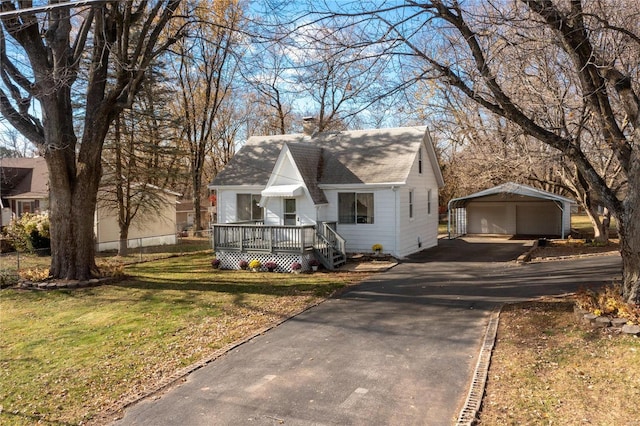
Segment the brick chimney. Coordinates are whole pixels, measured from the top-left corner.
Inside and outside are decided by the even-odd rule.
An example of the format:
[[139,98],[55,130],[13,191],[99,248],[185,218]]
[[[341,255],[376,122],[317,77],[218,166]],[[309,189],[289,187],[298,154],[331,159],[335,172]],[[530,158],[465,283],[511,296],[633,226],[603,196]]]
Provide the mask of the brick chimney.
[[315,117],[309,116],[302,118],[303,132],[305,135],[309,136],[313,136],[317,131],[317,121]]

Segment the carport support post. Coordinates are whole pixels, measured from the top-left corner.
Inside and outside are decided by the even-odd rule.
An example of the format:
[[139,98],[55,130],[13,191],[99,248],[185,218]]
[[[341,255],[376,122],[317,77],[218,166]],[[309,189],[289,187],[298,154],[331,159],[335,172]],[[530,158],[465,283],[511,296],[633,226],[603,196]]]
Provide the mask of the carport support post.
[[555,203],[559,208],[561,211],[561,239],[565,239],[565,232],[564,227],[565,223],[564,214],[564,203],[557,201]]

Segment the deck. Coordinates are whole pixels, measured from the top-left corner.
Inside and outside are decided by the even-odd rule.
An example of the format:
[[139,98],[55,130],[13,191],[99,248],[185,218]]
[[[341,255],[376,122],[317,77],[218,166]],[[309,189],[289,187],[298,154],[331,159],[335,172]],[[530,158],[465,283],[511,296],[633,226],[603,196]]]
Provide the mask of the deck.
[[282,253],[301,253],[313,249],[317,242],[315,225],[297,226],[269,226],[258,224],[213,224],[212,229],[213,249],[224,251]]

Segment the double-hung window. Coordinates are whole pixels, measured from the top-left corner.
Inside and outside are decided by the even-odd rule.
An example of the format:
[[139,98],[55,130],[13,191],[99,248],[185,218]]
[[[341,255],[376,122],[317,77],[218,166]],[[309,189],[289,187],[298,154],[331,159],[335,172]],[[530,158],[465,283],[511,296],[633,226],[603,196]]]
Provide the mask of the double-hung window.
[[338,215],[339,223],[344,224],[370,224],[374,223],[374,193],[361,193],[349,192],[347,193],[338,193]]
[[258,205],[261,197],[259,194],[237,194],[237,221],[263,221],[263,209]]

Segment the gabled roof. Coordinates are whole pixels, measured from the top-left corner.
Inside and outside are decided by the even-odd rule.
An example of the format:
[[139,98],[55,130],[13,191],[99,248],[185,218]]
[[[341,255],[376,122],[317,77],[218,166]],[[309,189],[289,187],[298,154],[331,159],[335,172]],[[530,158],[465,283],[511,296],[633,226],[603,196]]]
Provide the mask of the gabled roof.
[[517,195],[554,201],[565,203],[575,203],[575,201],[565,197],[525,185],[512,182],[508,182],[464,197],[457,198],[450,200],[449,205],[450,208],[455,208],[464,206],[469,201],[475,199],[489,196],[502,194]]
[[256,185],[264,186],[268,182],[282,147],[286,144],[289,149],[310,193],[321,190],[316,185],[349,184],[367,184],[402,183],[406,181],[420,146],[424,142],[427,149],[427,155],[436,175],[439,186],[443,185],[442,175],[436,161],[435,154],[425,127],[408,127],[401,128],[319,133],[312,137],[302,134],[255,137],[250,138],[245,145],[211,183],[210,187],[229,186]]
[[307,188],[315,205],[328,203],[324,192],[318,186],[318,177],[322,174],[323,160],[323,150],[319,146],[308,143],[285,143]]

